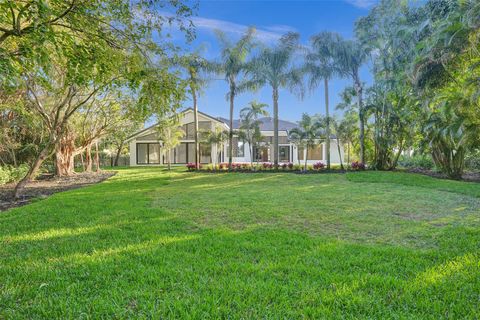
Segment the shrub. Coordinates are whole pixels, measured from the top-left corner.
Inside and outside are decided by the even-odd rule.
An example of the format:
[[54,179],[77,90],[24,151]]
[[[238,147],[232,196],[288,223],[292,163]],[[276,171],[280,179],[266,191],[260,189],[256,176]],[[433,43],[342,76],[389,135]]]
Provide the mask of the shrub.
[[7,165],[8,166],[0,166],[0,185],[3,184],[19,181],[21,179],[26,175],[29,169],[28,165],[24,164],[19,165],[21,166],[16,167]]
[[294,164],[290,162],[287,164],[288,168],[288,169],[292,170],[294,166]]
[[241,165],[241,169],[245,170],[250,169],[250,164],[246,163],[242,163]]
[[323,162],[317,162],[313,164],[313,169],[315,170],[319,170],[324,169],[325,165]]
[[475,150],[468,152],[465,158],[465,167],[468,169],[476,171],[480,170],[480,150]]
[[[190,162],[186,164],[187,169],[190,171],[196,170],[196,165],[197,164],[193,163]],[[201,165],[199,165],[199,170],[201,167]]]
[[402,156],[399,160],[398,164],[403,167],[408,168],[415,168],[426,169],[428,170],[433,169],[434,165],[432,158],[428,155],[415,155],[413,156]]
[[294,170],[299,171],[301,171],[303,168],[303,166],[299,164],[296,164],[293,166]]
[[352,161],[351,168],[352,170],[357,171],[365,170],[365,168],[366,168],[364,163],[358,161],[354,161],[353,163]]
[[263,170],[264,169],[271,169],[273,168],[273,164],[268,162],[266,162],[262,163]]

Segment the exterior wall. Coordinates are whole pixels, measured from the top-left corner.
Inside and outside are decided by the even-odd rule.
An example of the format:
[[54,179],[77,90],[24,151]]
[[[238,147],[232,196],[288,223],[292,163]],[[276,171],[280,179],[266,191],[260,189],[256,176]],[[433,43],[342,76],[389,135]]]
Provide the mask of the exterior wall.
[[[129,141],[130,161],[130,166],[151,166],[156,164],[137,164],[137,143],[160,143],[155,137],[154,128],[141,133],[136,137]],[[217,120],[207,117],[202,114],[198,114],[198,120],[204,122],[210,122],[210,130],[214,131],[217,127],[221,127],[225,129],[225,125]],[[193,111],[190,110],[185,112],[183,116],[180,120],[180,126],[191,123],[194,121]],[[164,150],[160,146],[160,164],[167,164],[163,162]],[[184,139],[179,142],[183,143],[187,142],[192,143],[195,141],[192,139]],[[216,155],[215,150],[216,152],[217,146],[212,146],[211,151],[212,155]]]

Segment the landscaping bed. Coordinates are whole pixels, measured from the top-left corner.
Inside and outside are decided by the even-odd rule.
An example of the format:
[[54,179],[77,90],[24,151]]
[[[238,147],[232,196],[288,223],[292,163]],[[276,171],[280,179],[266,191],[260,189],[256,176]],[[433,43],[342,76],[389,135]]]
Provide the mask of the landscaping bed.
[[[217,165],[210,164],[206,165],[201,165],[198,169],[195,163],[187,163],[186,167],[188,171],[195,172],[224,173],[236,172],[243,173],[264,173],[268,172],[273,173],[286,172],[300,174],[338,173],[345,173],[347,169],[342,169],[340,165],[332,165],[330,169],[327,169],[326,165],[322,162],[317,162],[313,164],[308,164],[306,168],[304,164],[293,164],[292,162],[286,163],[279,163],[278,169],[275,169],[274,164],[270,162],[264,162],[262,163],[256,163],[252,164],[248,163],[232,163],[231,168],[228,163],[221,163]],[[349,171],[361,171],[365,170],[365,165],[354,161],[349,167]]]
[[115,172],[101,172],[99,173],[78,173],[72,176],[64,177],[54,177],[53,175],[47,174],[42,175],[35,180],[28,183],[24,190],[23,190],[21,198],[16,200],[13,199],[13,194],[15,183],[0,185],[0,212],[11,208],[21,206],[29,203],[34,199],[45,198],[55,193],[90,185],[104,181],[115,174]]

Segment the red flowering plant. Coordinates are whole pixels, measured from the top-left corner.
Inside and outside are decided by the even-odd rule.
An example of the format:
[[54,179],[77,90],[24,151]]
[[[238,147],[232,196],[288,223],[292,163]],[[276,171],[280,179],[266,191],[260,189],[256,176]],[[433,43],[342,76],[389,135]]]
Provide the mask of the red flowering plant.
[[323,162],[317,162],[313,164],[313,169],[316,170],[320,170],[324,169],[325,165]]
[[288,169],[292,170],[294,166],[295,165],[291,162],[290,161],[287,165]]
[[287,168],[287,163],[283,163],[280,165],[281,169],[286,170]]
[[268,162],[266,162],[262,163],[263,170],[264,169],[271,169],[273,168],[273,164]]
[[[196,168],[196,164],[191,162],[190,162],[186,164],[187,169],[190,171],[194,171]],[[201,165],[199,165],[199,170],[201,167]]]
[[361,171],[365,170],[366,167],[364,163],[357,161],[353,161],[351,165],[351,169],[355,171]]

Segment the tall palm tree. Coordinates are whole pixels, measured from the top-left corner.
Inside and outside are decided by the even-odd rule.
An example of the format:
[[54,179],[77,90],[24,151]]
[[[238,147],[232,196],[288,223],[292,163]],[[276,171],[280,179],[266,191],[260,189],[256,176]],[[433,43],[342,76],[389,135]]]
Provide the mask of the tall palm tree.
[[292,140],[297,141],[298,145],[306,149],[304,167],[305,172],[307,168],[308,150],[312,148],[317,145],[320,137],[322,125],[321,122],[316,120],[307,114],[305,112],[299,122],[299,126],[290,130],[289,135]]
[[321,32],[311,38],[310,42],[311,46],[306,55],[305,71],[309,74],[309,86],[310,90],[314,90],[323,82],[324,87],[326,126],[326,155],[327,169],[330,169],[330,141],[331,131],[329,107],[329,81],[334,75],[339,73],[338,67],[334,62],[333,58],[330,53],[330,48],[332,44],[332,37],[330,32]]
[[236,43],[231,43],[222,31],[217,31],[217,37],[221,43],[221,59],[219,68],[224,76],[229,86],[229,90],[227,94],[227,98],[230,102],[229,127],[230,127],[229,136],[229,170],[232,166],[233,150],[233,132],[234,101],[239,89],[239,77],[245,70],[248,55],[255,44],[254,44],[253,39],[255,31],[255,28],[251,27],[245,33]]
[[360,68],[365,63],[368,56],[368,51],[362,47],[358,41],[354,40],[346,40],[336,33],[326,33],[321,37],[325,40],[328,40],[328,46],[326,46],[328,56],[333,60],[339,74],[344,77],[347,77],[353,80],[354,88],[356,93],[359,116],[359,133],[360,155],[361,162],[365,164],[365,124],[366,120],[365,116],[365,112],[363,104],[363,84],[360,78]]
[[195,165],[198,170],[200,162],[198,115],[198,105],[197,100],[201,90],[207,85],[207,80],[203,74],[217,71],[218,67],[216,65],[201,57],[199,53],[200,49],[195,52],[189,54],[185,54],[181,56],[173,57],[173,64],[185,70],[187,77],[187,81],[190,94],[192,98],[194,115],[194,130],[195,152]]
[[299,89],[300,95],[303,95],[303,87],[302,83],[303,77],[303,69],[292,67],[292,61],[297,50],[299,37],[298,33],[288,33],[281,38],[276,46],[272,48],[265,48],[261,50],[260,54],[253,59],[249,65],[248,74],[252,77],[244,85],[248,88],[257,88],[267,84],[271,87],[273,103],[274,133],[274,163],[275,169],[278,169],[279,155],[278,126],[278,110],[279,88],[287,88],[291,90]]
[[268,112],[264,109],[268,107],[268,105],[263,103],[259,103],[255,101],[251,101],[248,106],[241,109],[240,114],[241,123],[239,133],[239,137],[242,137],[245,141],[249,143],[250,161],[251,165],[253,165],[253,149],[256,143],[257,145],[260,139],[261,140],[260,122],[259,117],[262,116],[268,116]]

